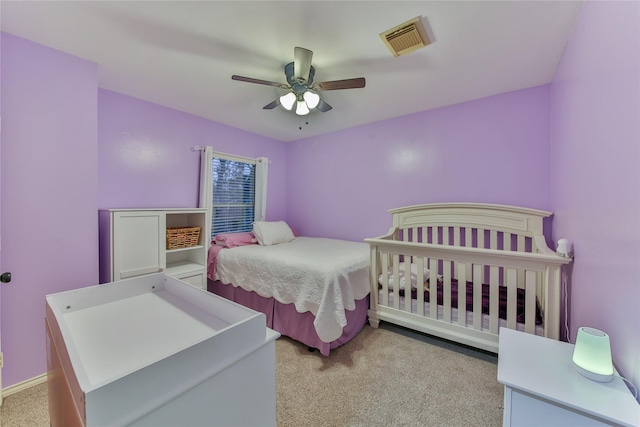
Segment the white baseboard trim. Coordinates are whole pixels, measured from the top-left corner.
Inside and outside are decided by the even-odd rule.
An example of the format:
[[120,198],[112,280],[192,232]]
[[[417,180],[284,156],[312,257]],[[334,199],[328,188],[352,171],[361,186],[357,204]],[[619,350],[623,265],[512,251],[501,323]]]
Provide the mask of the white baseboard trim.
[[5,398],[13,394],[20,392],[29,388],[47,381],[47,373],[43,374],[2,389],[2,397]]

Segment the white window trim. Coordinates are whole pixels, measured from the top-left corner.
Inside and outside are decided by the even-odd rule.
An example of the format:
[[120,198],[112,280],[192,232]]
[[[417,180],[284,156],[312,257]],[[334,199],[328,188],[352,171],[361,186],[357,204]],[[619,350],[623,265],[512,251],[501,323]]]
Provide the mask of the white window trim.
[[[222,158],[228,160],[252,164],[256,165],[255,207],[254,220],[264,220],[266,214],[267,186],[268,166],[269,162],[266,157],[251,158],[214,151],[212,146],[205,146],[201,153],[200,184],[200,188],[199,207],[206,208],[206,237],[211,235],[213,184],[211,179],[212,175],[212,165],[214,157]],[[210,240],[207,243],[207,250],[210,245]]]

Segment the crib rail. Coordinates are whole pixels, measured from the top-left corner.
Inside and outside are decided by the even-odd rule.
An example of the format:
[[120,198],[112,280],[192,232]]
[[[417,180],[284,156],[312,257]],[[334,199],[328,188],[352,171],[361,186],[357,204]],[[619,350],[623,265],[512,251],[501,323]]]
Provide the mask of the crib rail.
[[[488,230],[472,231],[470,227],[436,227],[432,229],[411,227],[403,229],[393,229],[385,236],[365,240],[371,246],[371,309],[369,315],[371,321],[388,320],[441,337],[497,352],[498,340],[500,291],[506,298],[506,323],[508,328],[515,329],[518,318],[516,307],[518,293],[524,296],[524,332],[536,333],[536,310],[539,303],[545,337],[559,338],[560,286],[560,267],[570,261],[551,252],[541,236],[521,236],[506,231]],[[407,280],[401,290],[402,275],[415,269],[415,297],[409,298]],[[488,285],[488,328],[482,324],[483,285]],[[472,301],[467,305],[467,281],[472,289]],[[436,285],[441,291],[441,297],[435,298]],[[428,303],[423,304],[425,293],[430,293]],[[452,307],[452,299],[457,299],[457,306]],[[424,282],[428,282],[429,290],[425,289]],[[457,282],[457,290],[451,286]]]

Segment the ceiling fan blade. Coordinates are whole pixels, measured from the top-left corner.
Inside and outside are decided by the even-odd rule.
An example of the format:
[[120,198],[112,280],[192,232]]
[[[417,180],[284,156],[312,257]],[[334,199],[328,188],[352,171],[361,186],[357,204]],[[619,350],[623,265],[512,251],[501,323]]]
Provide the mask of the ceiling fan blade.
[[332,109],[332,106],[327,103],[322,99],[321,98],[316,108],[320,111],[322,112],[326,112]]
[[276,99],[270,103],[263,107],[263,109],[272,109],[276,107],[281,104],[280,103],[279,98]]
[[284,89],[288,89],[290,85],[288,85],[281,83],[274,82],[263,80],[247,77],[236,75],[232,75],[232,79],[235,80],[239,81],[252,83],[266,85],[279,87]]
[[362,78],[357,78],[341,80],[330,81],[317,83],[312,85],[319,90],[325,91],[330,90],[336,90],[356,88],[361,88],[365,87],[365,78],[361,77]]
[[309,76],[313,52],[307,49],[299,47],[295,47],[294,52],[294,78],[297,80],[301,80],[307,83]]

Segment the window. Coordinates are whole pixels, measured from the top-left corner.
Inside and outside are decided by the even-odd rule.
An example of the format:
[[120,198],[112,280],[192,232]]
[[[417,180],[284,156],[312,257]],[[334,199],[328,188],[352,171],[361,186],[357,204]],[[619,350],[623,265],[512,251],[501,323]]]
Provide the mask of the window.
[[207,208],[207,226],[206,235],[212,237],[219,233],[252,231],[254,221],[265,220],[268,159],[263,157],[254,159],[215,152],[212,147],[208,146],[202,149],[201,160],[200,189],[200,207]]
[[212,163],[212,187],[213,192],[212,209],[211,236],[225,232],[234,232],[251,231],[255,215],[255,192],[256,170],[255,162],[251,163],[232,160],[214,156]]

